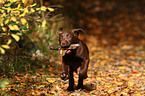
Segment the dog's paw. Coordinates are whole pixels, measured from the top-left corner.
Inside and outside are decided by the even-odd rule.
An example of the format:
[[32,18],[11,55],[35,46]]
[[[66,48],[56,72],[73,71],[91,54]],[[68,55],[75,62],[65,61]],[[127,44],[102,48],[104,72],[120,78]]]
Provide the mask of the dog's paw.
[[68,86],[67,91],[74,91],[74,88],[73,87],[69,87]]
[[79,85],[78,84],[77,89],[82,89],[83,91],[84,87]]
[[61,75],[61,79],[63,80],[67,80],[68,79],[68,75],[67,74],[63,72]]

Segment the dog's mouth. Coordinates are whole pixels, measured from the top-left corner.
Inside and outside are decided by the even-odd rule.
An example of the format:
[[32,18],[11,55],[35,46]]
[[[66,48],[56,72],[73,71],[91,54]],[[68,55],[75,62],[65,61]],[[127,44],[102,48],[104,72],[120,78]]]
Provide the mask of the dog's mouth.
[[71,44],[70,43],[66,41],[62,41],[60,44],[61,48],[69,48]]

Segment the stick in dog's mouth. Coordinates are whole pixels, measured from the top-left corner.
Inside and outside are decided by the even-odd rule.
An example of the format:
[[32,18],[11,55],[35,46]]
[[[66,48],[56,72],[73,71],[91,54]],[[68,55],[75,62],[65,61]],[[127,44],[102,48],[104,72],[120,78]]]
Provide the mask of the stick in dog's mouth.
[[79,47],[81,45],[79,44],[71,44],[69,48],[61,48],[61,46],[59,45],[52,45],[50,46],[50,50],[62,50],[75,49]]

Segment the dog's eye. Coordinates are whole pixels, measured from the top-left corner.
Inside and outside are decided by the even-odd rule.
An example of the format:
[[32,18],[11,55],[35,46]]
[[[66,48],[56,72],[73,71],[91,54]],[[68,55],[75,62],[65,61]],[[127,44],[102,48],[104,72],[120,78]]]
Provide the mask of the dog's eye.
[[69,38],[71,38],[71,35],[66,36]]

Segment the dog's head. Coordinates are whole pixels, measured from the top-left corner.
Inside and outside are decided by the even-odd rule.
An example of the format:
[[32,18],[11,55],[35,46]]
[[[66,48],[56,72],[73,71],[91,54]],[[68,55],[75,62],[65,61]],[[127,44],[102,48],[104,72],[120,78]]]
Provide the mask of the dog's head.
[[71,31],[64,31],[63,33],[63,28],[59,28],[58,31],[59,38],[58,38],[60,46],[62,47],[60,48],[69,48],[71,44],[75,44],[78,43],[78,39],[79,41],[78,36],[80,32],[85,32],[81,29],[75,29]]

